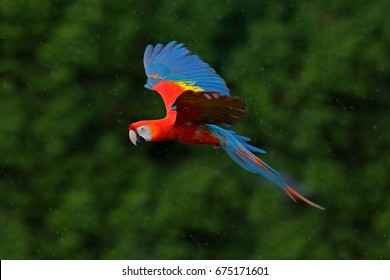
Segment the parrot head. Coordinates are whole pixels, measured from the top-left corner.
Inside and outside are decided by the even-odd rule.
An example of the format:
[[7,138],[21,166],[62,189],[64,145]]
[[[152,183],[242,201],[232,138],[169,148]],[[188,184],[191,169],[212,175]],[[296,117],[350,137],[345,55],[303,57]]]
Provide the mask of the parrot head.
[[139,143],[147,142],[152,141],[152,127],[143,121],[135,123],[129,125],[129,137],[131,141],[135,146]]

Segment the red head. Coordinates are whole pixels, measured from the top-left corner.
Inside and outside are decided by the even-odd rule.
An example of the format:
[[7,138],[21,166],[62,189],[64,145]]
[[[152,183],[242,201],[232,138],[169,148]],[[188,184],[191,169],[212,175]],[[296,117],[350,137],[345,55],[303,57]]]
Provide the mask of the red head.
[[154,132],[154,127],[155,126],[150,123],[152,121],[141,121],[134,123],[130,124],[129,129],[129,137],[131,141],[135,146],[139,143],[152,141]]
[[171,140],[170,133],[170,126],[167,125],[167,119],[161,119],[159,120],[145,120],[130,124],[129,129],[129,137],[132,143],[136,145],[139,143],[153,141],[153,142]]

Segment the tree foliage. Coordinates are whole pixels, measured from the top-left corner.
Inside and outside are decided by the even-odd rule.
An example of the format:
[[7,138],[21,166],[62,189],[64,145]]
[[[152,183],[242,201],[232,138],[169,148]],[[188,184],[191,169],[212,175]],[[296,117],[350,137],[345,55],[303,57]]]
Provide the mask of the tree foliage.
[[[207,1],[110,1],[106,0],[62,1],[0,0],[0,259],[386,259],[390,258],[390,149],[390,53],[390,4],[387,0],[365,1],[267,1],[243,0],[215,1],[212,5]],[[206,147],[186,146],[176,143],[148,143],[134,148],[128,140],[128,124],[137,120],[163,117],[164,109],[159,96],[144,89],[145,77],[142,62],[143,51],[147,44],[166,43],[173,39],[182,42],[216,69],[226,80],[233,94],[248,100],[247,118],[234,129],[253,139],[253,143],[269,152],[261,158],[286,175],[309,198],[326,207],[327,211],[319,211],[302,204],[295,205],[270,183],[239,168],[224,152]]]

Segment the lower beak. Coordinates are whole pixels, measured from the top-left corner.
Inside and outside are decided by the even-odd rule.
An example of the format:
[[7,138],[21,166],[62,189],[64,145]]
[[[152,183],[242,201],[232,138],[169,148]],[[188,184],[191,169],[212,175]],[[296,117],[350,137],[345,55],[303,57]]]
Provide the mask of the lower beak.
[[137,133],[134,131],[133,130],[129,130],[129,137],[131,141],[136,147],[138,143],[146,142],[145,141],[145,139]]

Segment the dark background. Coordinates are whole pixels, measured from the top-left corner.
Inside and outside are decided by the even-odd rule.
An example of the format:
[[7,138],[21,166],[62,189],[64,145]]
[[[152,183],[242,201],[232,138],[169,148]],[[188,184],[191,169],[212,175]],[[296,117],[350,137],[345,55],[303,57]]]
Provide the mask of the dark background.
[[[390,4],[388,0],[366,1],[347,0],[289,1],[259,1],[255,0],[207,1],[182,0],[170,1],[114,1],[110,0],[62,1],[0,0],[0,259],[390,259],[390,97]],[[146,81],[142,59],[146,44],[166,43],[172,40],[182,42],[216,69],[226,81],[232,93],[245,99],[248,105],[247,118],[234,129],[251,138],[253,144],[269,151],[261,158],[291,179],[298,189],[310,199],[326,207],[327,211],[319,211],[303,203],[295,204],[280,190],[264,179],[241,169],[221,150],[175,143],[147,143],[135,148],[128,139],[128,124],[142,119],[162,118],[165,112],[160,96],[143,88]]]

